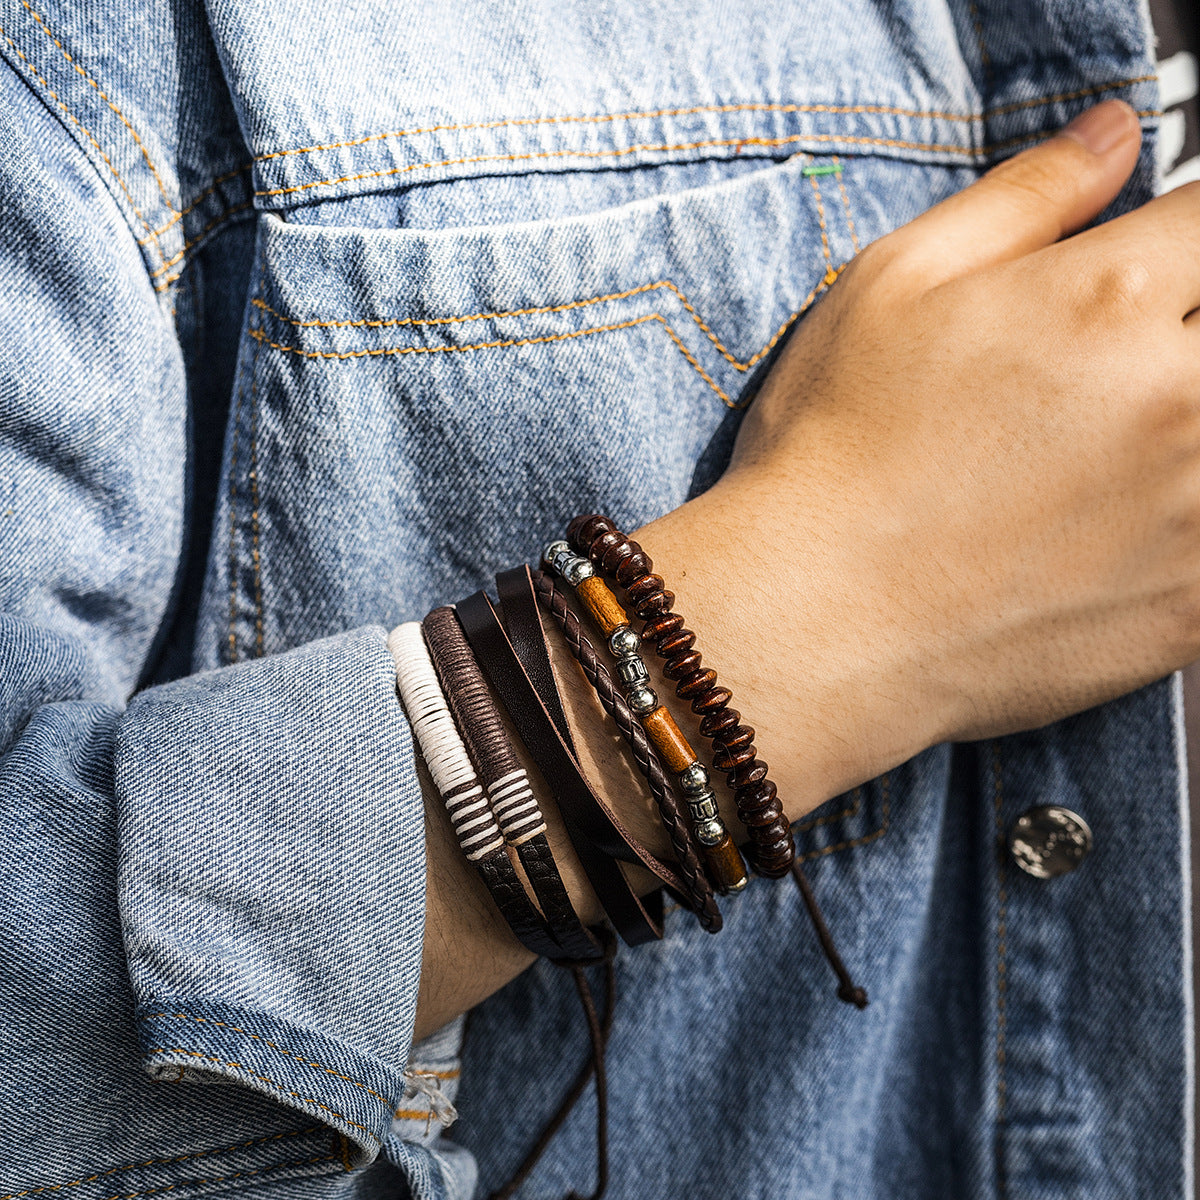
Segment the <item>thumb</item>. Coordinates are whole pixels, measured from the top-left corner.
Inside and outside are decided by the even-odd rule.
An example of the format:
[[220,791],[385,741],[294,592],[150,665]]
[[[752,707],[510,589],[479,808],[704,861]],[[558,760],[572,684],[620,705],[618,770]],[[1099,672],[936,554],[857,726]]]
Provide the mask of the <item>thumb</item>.
[[1135,110],[1120,100],[1109,100],[1084,112],[1058,135],[1001,163],[972,185],[944,201],[892,235],[896,257],[914,270],[927,287],[1033,252],[1081,228],[1101,212],[1118,193],[1137,162],[1141,131]]

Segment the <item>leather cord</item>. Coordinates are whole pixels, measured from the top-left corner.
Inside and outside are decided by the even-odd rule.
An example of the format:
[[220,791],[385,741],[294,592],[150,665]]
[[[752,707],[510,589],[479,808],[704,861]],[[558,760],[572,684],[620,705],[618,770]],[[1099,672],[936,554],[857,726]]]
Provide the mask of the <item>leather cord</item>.
[[723,919],[698,854],[696,841],[661,762],[644,729],[614,685],[611,675],[583,630],[581,621],[550,577],[540,570],[528,576],[538,604],[552,616],[561,629],[568,645],[597,694],[602,706],[617,726],[627,743],[656,800],[662,822],[670,837],[685,887],[683,898],[706,930],[714,934],[723,927]]
[[422,624],[426,642],[458,729],[486,790],[506,842],[515,849],[558,948],[552,957],[580,961],[597,961],[603,949],[578,918],[554,860],[545,831],[545,822],[525,773],[453,609],[445,605],[429,613]]
[[478,592],[455,605],[461,624],[481,669],[500,698],[554,796],[577,855],[609,919],[627,944],[639,945],[662,937],[662,895],[657,889],[644,899],[638,896],[623,873],[620,859],[640,862],[676,891],[681,891],[681,881],[675,871],[636,843],[615,816],[592,790],[519,661],[486,593]]

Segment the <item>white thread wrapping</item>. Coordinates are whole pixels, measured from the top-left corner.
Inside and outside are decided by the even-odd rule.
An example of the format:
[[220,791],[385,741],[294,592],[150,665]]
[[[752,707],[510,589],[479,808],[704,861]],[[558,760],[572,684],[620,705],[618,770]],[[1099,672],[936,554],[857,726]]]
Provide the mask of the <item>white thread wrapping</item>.
[[401,698],[430,773],[448,811],[462,850],[469,860],[475,861],[503,848],[505,839],[490,808],[448,707],[424,642],[419,622],[406,622],[392,631],[387,644],[396,664],[397,683]]

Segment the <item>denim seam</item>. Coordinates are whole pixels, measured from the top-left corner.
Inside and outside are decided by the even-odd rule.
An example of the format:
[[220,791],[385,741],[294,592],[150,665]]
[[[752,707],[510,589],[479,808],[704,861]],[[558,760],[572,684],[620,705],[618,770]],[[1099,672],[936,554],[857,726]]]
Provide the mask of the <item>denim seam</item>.
[[[551,335],[476,343],[460,346],[415,346],[377,347],[351,351],[323,351],[307,350],[270,340],[260,326],[248,331],[250,337],[268,348],[310,359],[349,360],[383,356],[462,353],[484,350],[545,344],[637,327],[653,321],[660,324],[686,360],[728,407],[735,410],[743,407],[746,401],[735,401],[705,370],[667,320],[658,311],[628,320]],[[747,367],[758,361],[770,351],[788,329],[830,285],[831,276],[828,272],[763,348],[747,362]],[[834,280],[841,267],[831,272]]]
[[185,1013],[174,1013],[163,1011],[146,1015],[143,1019],[147,1021],[163,1019],[181,1020],[228,1030],[261,1043],[277,1053],[361,1089],[380,1102],[392,1112],[396,1109],[395,1103],[363,1082],[325,1066],[305,1056],[282,1047],[263,1036],[230,1023]]
[[212,183],[199,193],[183,208],[174,212],[173,216],[163,225],[149,233],[138,245],[142,245],[166,232],[180,220],[188,215],[223,184],[252,169],[253,163],[247,163],[213,179]]
[[198,1051],[179,1047],[158,1046],[150,1049],[149,1054],[175,1054],[187,1056],[239,1071],[245,1075],[268,1085],[279,1093],[290,1096],[305,1105],[309,1105],[327,1112],[340,1121],[363,1132],[376,1143],[380,1142],[379,1136],[366,1126],[362,1125],[315,1098],[304,1097],[302,1093],[294,1091],[272,1079],[257,1072],[237,1061],[227,1060]]
[[1007,1055],[1008,923],[1007,865],[1004,855],[1004,835],[1001,744],[997,738],[992,743],[992,777],[994,829],[996,840],[997,872],[996,967],[996,1020],[997,1024],[995,1058],[996,1072],[996,1127],[995,1150],[996,1187],[999,1200],[1003,1200],[1007,1193],[1007,1183],[1004,1159],[1004,1133],[1007,1105],[1007,1081],[1006,1077]]
[[273,1142],[328,1130],[323,1126],[312,1126],[307,1128],[276,1133],[223,1147],[166,1158],[158,1157],[139,1162],[108,1168],[86,1177],[50,1185],[43,1185],[0,1195],[0,1200],[19,1200],[23,1198],[72,1188],[96,1182],[115,1174],[157,1166],[167,1166],[239,1151]]
[[836,178],[847,226],[850,236],[853,249],[855,256],[861,252],[861,246],[852,213],[847,189],[844,179],[843,165],[839,157],[835,155],[832,161],[839,168],[836,174]]
[[809,181],[814,191],[817,208],[819,231],[826,268],[824,279],[826,283],[831,283],[836,280],[838,272],[834,267],[831,254],[828,233],[825,209],[819,182],[817,175],[808,175]]
[[[990,90],[994,77],[994,70],[992,60],[986,46],[983,29],[983,24],[977,3],[972,2],[968,4],[968,9],[972,22],[980,58],[980,62],[984,75],[984,80]],[[1145,78],[1137,80],[1137,82],[1147,82]]]
[[789,315],[765,346],[743,363],[737,359],[700,315],[683,291],[671,280],[664,279],[622,291],[559,304],[504,311],[480,312],[462,315],[427,318],[302,320],[286,317],[257,297],[252,301],[253,305],[283,323],[298,328],[350,328],[429,327],[463,323],[487,319],[504,319],[522,316],[557,314],[597,304],[626,300],[659,289],[671,291],[721,355],[740,372],[746,372],[769,353],[815,296],[810,294],[803,303],[801,309]]
[[347,140],[274,151],[255,156],[254,162],[367,144],[374,141],[403,138],[432,133],[473,131],[552,124],[591,124],[712,113],[761,112],[787,114],[892,115],[967,123],[978,123],[997,116],[1076,99],[1153,80],[1156,75],[1142,75],[1082,89],[1040,97],[970,114],[869,104],[845,106],[838,105],[753,102],[739,104],[707,105],[605,114],[507,118],[486,122],[454,123],[374,134]]
[[66,60],[96,91],[99,96],[119,119],[128,131],[139,149],[155,181],[168,210],[174,214],[176,210],[167,192],[166,186],[152,160],[142,139],[128,119],[85,68],[75,60],[49,28],[41,15],[33,9],[28,0],[20,0],[23,6],[46,36],[60,51]]
[[[152,272],[150,278],[156,280],[184,258],[189,251],[220,225],[235,215],[253,207],[253,201],[246,201],[228,209],[202,229],[194,236],[186,241],[180,250],[169,259],[165,260],[162,265]],[[179,276],[175,275],[160,286],[156,286],[156,290],[163,290],[165,286]]]
[[[464,156],[403,165],[374,171],[360,172],[277,188],[256,190],[255,197],[269,197],[293,194],[318,187],[336,187],[344,183],[393,177],[414,171],[452,166],[571,158],[594,159],[616,158],[633,154],[678,153],[709,148],[758,146],[770,148],[803,143],[876,146],[885,146],[922,152],[951,154],[974,160],[1027,143],[1035,143],[1051,136],[1053,131],[1027,131],[999,142],[974,146],[877,137],[811,133],[796,134],[773,138],[749,137],[707,139],[681,143],[641,144],[615,149],[589,151],[573,149],[505,154]],[[1161,115],[1158,109],[1138,110],[1139,117],[1153,117]],[[1095,89],[1093,94],[1129,85],[1123,83]]]
[[891,805],[890,772],[880,777],[881,795],[881,824],[874,830],[857,838],[847,840],[797,856],[797,862],[808,862],[844,850],[861,846],[885,836],[890,829]]
[[[0,25],[0,35],[22,62],[25,68],[37,81],[62,112],[70,119],[103,160],[124,194],[132,211],[148,232],[151,227],[138,207],[126,182],[111,159],[105,152],[96,138],[53,89],[50,83],[42,76],[4,28]],[[161,249],[155,241],[155,250],[161,260],[163,256]]]
[[854,817],[861,809],[863,794],[863,786],[859,785],[854,791],[854,800],[849,806],[836,813],[799,822],[792,826],[794,831],[800,833],[808,832],[814,829],[831,824],[839,820]]

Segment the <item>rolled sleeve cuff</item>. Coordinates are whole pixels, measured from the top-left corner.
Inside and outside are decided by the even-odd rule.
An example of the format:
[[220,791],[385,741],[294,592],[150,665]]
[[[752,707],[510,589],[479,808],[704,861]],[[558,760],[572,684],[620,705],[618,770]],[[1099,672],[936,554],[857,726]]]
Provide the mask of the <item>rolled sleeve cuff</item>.
[[366,627],[286,653],[163,685],[136,696],[118,727],[116,773],[120,839],[119,894],[125,942],[148,1070],[162,1078],[231,1078],[313,1116],[346,1137],[348,1167],[374,1158],[404,1109],[423,937],[425,891],[424,812],[408,726],[396,697],[394,666],[382,629]]

